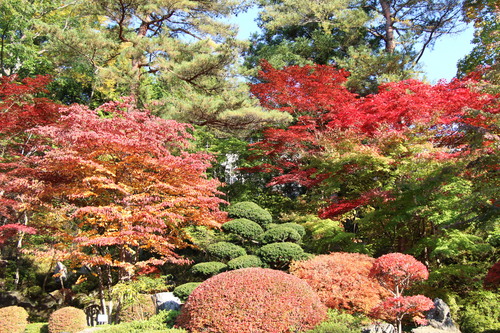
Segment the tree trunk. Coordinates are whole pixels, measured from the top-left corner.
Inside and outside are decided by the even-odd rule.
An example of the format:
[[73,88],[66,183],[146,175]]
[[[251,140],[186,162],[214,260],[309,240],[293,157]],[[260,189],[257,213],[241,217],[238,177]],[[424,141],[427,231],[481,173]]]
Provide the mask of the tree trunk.
[[382,8],[382,13],[385,19],[385,35],[384,39],[385,43],[385,48],[386,52],[390,54],[394,53],[396,47],[396,43],[394,35],[394,30],[393,23],[394,23],[391,12],[390,4],[390,0],[379,0],[380,4]]

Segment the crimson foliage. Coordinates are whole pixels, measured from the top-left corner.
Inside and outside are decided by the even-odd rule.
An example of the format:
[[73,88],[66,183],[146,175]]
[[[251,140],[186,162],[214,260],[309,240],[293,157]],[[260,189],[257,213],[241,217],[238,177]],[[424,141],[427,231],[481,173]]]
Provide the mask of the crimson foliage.
[[326,308],[315,293],[307,283],[294,276],[275,270],[259,268],[246,268],[219,274],[207,280],[197,287],[189,297],[182,310],[177,320],[178,325],[193,332],[218,332],[223,333],[260,332],[264,333],[293,332],[305,330],[311,328],[326,318]]

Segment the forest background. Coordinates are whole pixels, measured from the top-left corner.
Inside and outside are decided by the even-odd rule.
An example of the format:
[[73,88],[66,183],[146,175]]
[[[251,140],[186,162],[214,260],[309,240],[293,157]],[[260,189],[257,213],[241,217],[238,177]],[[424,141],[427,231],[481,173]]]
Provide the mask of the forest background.
[[[310,253],[319,254],[335,251],[362,252],[376,257],[391,252],[410,253],[428,266],[432,274],[421,292],[442,298],[462,312],[460,322],[472,332],[496,325],[493,304],[498,301],[498,248],[500,244],[498,162],[498,115],[500,28],[499,7],[495,0],[434,1],[368,0],[304,1],[298,0],[258,1],[260,31],[248,41],[237,40],[237,26],[226,23],[256,3],[241,1],[102,0],[92,1],[1,0],[0,27],[0,124],[0,241],[2,256],[1,288],[6,291],[39,287],[46,291],[47,273],[59,260],[71,267],[89,266],[107,287],[143,273],[171,270],[172,265],[191,263],[209,237],[199,231],[220,227],[227,219],[227,206],[249,200],[268,210],[276,223],[298,222],[308,230],[302,246]],[[458,62],[456,79],[432,85],[419,80],[421,57],[444,36],[461,30],[465,21],[474,28],[473,49]],[[33,262],[45,262],[44,268],[32,266]]]

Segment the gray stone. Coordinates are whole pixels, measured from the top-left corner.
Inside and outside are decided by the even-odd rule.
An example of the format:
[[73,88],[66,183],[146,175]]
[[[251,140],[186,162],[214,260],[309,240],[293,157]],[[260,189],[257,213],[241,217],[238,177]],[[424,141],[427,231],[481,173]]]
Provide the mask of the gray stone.
[[426,326],[422,326],[412,330],[413,333],[437,333],[441,332],[454,333],[460,333],[459,329],[452,319],[449,306],[442,300],[437,297],[434,301],[434,308],[429,311],[426,316],[428,323]]
[[362,328],[362,333],[395,333],[396,331],[395,327],[391,324],[387,323],[378,323],[373,325],[372,325]]
[[172,310],[179,311],[181,307],[182,302],[178,297],[174,296],[172,292],[161,292],[163,293],[158,293],[154,295],[153,296],[153,300],[155,301],[158,312],[160,310]]

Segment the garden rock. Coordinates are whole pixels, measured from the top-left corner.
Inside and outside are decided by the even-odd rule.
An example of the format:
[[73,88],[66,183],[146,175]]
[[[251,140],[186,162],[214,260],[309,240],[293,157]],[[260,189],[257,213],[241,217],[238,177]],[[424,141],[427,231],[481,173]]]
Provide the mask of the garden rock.
[[158,311],[161,310],[170,310],[179,311],[181,306],[182,302],[178,297],[174,296],[172,292],[161,292],[163,293],[158,293],[152,296],[155,303]]
[[395,327],[391,324],[387,323],[378,323],[380,324],[376,324],[365,327],[362,329],[362,333],[395,333],[396,331]]
[[437,297],[434,301],[434,308],[427,313],[426,318],[428,321],[428,325],[419,327],[411,331],[414,333],[431,333],[448,332],[452,332],[459,333],[460,331],[456,324],[453,321],[451,315],[449,306],[442,300]]

